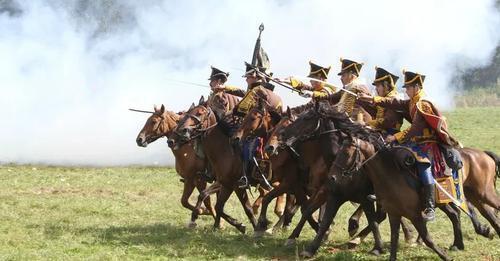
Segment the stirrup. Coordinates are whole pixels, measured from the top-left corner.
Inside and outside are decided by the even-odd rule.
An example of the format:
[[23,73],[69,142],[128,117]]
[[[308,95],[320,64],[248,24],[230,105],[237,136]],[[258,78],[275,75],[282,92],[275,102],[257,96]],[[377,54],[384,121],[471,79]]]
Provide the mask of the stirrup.
[[367,197],[368,200],[372,202],[376,202],[377,198],[376,199],[376,195],[372,194],[369,194]]
[[249,187],[248,178],[246,176],[242,176],[237,182],[238,183],[238,187],[241,188],[247,188]]
[[425,221],[433,221],[435,218],[435,212],[434,208],[426,208],[421,212],[422,216]]

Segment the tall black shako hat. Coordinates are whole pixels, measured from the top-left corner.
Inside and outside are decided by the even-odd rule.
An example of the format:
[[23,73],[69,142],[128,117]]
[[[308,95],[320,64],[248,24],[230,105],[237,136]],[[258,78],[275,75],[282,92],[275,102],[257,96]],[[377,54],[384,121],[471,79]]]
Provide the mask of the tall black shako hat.
[[221,70],[212,66],[211,67],[211,74],[208,80],[212,81],[210,80],[222,79],[223,82],[227,81],[229,74],[228,72],[224,72]]
[[328,74],[331,68],[331,66],[327,67],[323,67],[314,63],[311,61],[309,61],[310,67],[310,72],[308,76],[309,77],[315,77],[319,76],[325,78],[323,79],[327,79],[328,78]]
[[403,88],[414,85],[414,84],[418,84],[422,87],[423,87],[423,83],[425,80],[426,76],[421,74],[409,71],[403,70],[404,78],[404,83]]
[[258,77],[263,78],[262,76],[257,73],[258,72],[260,72],[266,74],[266,68],[258,66],[256,66],[252,65],[247,62],[245,62],[246,69],[245,70],[245,74],[241,77],[245,77],[255,75]]
[[375,76],[375,80],[373,81],[372,85],[376,85],[376,84],[384,81],[388,81],[393,90],[395,87],[395,85],[399,78],[399,77],[395,75],[380,67],[375,67],[376,72]]
[[341,70],[338,74],[339,76],[346,72],[351,72],[357,76],[359,76],[360,71],[363,65],[363,63],[359,63],[355,61],[347,59],[340,58],[341,64]]

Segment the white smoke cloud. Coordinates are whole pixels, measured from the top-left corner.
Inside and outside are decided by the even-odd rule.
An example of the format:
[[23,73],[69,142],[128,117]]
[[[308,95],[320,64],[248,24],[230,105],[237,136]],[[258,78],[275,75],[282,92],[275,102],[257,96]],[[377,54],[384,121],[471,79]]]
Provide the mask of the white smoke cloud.
[[[134,140],[148,115],[126,111],[129,107],[152,109],[153,104],[165,104],[168,109],[178,111],[185,109],[202,94],[208,94],[208,89],[175,83],[173,79],[207,84],[210,64],[231,72],[229,83],[244,86],[242,78],[243,61],[250,61],[259,23],[265,22],[262,42],[271,59],[272,69],[277,76],[307,75],[309,59],[323,65],[332,65],[330,80],[338,85],[339,56],[366,62],[361,75],[368,83],[373,77],[376,64],[398,74],[404,68],[427,74],[426,85],[427,93],[437,99],[440,106],[448,108],[452,106],[452,87],[448,85],[454,73],[453,62],[465,61],[472,66],[485,64],[500,41],[500,17],[494,1],[445,0],[441,1],[425,0],[415,2],[391,0],[377,1],[188,1],[101,1],[13,1],[21,12],[12,16],[5,12],[0,15],[0,162],[102,165],[137,164],[173,164],[173,158],[164,141],[160,140],[146,149],[137,147]],[[298,105],[305,100],[277,87],[277,91],[288,105]]]

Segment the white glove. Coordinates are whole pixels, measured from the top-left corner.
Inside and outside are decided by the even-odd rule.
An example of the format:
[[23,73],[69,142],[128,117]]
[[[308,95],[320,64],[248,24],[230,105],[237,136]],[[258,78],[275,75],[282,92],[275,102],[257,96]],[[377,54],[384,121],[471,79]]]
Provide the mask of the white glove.
[[313,92],[308,90],[303,90],[298,94],[301,96],[305,98],[311,98],[313,96]]

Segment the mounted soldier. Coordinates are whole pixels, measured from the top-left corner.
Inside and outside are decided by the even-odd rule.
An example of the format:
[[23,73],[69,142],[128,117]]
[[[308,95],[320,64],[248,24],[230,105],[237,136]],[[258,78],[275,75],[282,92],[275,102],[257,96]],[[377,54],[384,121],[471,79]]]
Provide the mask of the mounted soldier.
[[410,99],[406,100],[399,99],[395,97],[385,97],[365,95],[360,95],[360,99],[371,102],[375,105],[382,107],[400,111],[404,114],[406,119],[410,121],[411,125],[409,128],[386,137],[386,142],[400,144],[410,149],[415,157],[418,176],[423,185],[424,209],[421,216],[427,221],[433,220],[435,216],[434,210],[435,202],[435,181],[433,175],[437,175],[443,171],[443,162],[440,149],[438,144],[456,148],[460,147],[459,142],[452,137],[448,132],[445,119],[433,104],[428,100],[424,99],[423,84],[425,79],[425,75],[408,71],[404,71],[404,87],[407,94]]
[[[259,102],[264,103],[267,108],[280,112],[282,111],[282,102],[280,97],[273,92],[274,86],[266,81],[266,68],[258,66],[254,66],[245,62],[246,68],[244,76],[248,85],[248,90],[243,98],[235,108],[232,114],[243,119],[251,109],[258,105]],[[249,183],[248,180],[249,174],[255,171],[255,163],[254,159],[257,155],[261,160],[264,155],[262,146],[265,144],[263,137],[253,137],[255,138],[240,141],[242,146],[242,154],[244,165],[243,174],[237,185],[241,187],[248,187]],[[268,188],[267,184],[262,184]]]
[[323,67],[314,63],[309,60],[310,70],[308,77],[311,78],[310,82],[306,83],[298,79],[293,77],[289,77],[283,80],[277,79],[276,80],[287,84],[300,91],[300,95],[307,98],[311,98],[311,101],[303,105],[291,109],[293,114],[299,114],[312,108],[313,108],[316,102],[327,102],[327,98],[335,93],[336,87],[330,84],[326,83],[331,66],[327,67]]
[[360,72],[363,64],[352,60],[346,59],[341,58],[341,71],[337,74],[340,76],[344,91],[340,91],[330,96],[330,99],[332,103],[336,104],[338,111],[344,112],[348,114],[353,120],[361,123],[367,121],[371,118],[360,106],[356,104],[356,95],[359,93],[364,93],[369,94],[369,91],[365,84],[360,81],[359,78]]
[[[365,123],[373,129],[380,131],[385,135],[393,135],[398,132],[399,132],[403,122],[403,116],[394,110],[386,108],[357,100],[358,103],[371,115],[373,119]],[[372,83],[376,89],[377,97],[397,98],[398,94],[396,86],[396,82],[398,81],[399,77],[380,67],[375,67],[376,72],[375,79]]]

